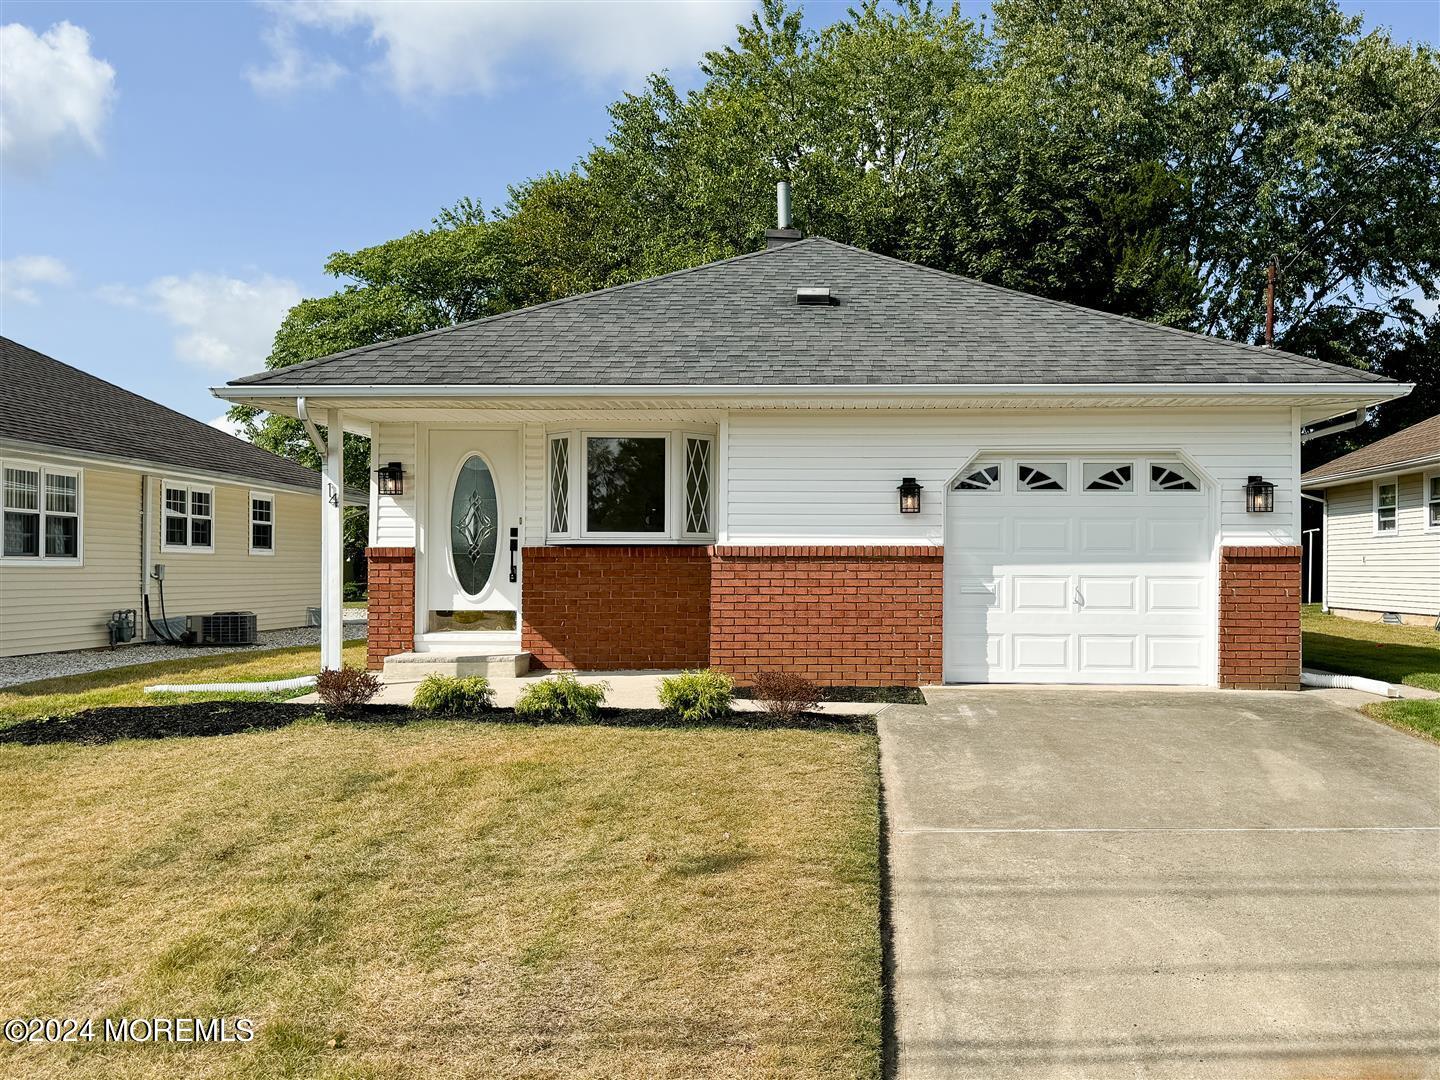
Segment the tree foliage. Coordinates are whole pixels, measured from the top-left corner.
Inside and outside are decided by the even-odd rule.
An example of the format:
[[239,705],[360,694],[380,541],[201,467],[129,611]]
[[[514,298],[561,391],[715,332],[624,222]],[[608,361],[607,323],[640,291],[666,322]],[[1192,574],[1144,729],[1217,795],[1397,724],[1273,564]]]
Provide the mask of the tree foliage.
[[[611,105],[611,133],[572,167],[519,182],[494,214],[464,199],[424,229],[378,246],[331,256],[326,271],[347,283],[338,293],[297,304],[276,336],[272,367],[755,250],[773,221],[775,181],[792,180],[796,224],[807,232],[1034,293],[1246,341],[1261,340],[1266,268],[1278,264],[1277,345],[1387,373],[1409,371],[1425,385],[1409,405],[1386,407],[1380,426],[1351,440],[1388,431],[1392,418],[1435,406],[1436,320],[1425,321],[1413,301],[1436,298],[1440,243],[1440,60],[1430,47],[1399,44],[1324,0],[996,0],[990,26],[918,0],[886,6],[872,0],[817,30],[781,0],[766,0],[730,46],[705,55],[700,86],[684,94],[662,73]],[[256,441],[294,457],[305,453],[290,420],[260,420]]]

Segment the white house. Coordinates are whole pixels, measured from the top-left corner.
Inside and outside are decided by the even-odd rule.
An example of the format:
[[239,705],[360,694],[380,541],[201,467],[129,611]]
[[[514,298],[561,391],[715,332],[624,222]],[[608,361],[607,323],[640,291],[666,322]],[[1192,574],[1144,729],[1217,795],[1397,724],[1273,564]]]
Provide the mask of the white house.
[[1304,488],[1324,498],[1323,563],[1325,608],[1336,614],[1374,621],[1388,615],[1402,622],[1434,626],[1440,617],[1440,418],[1439,414],[1310,471],[1301,478]]
[[[113,641],[110,624],[133,621],[136,642],[152,636],[145,618],[147,601],[162,631],[181,636],[185,616],[241,611],[254,613],[257,631],[305,625],[308,608],[320,604],[320,477],[317,473],[12,341],[0,337],[0,474],[3,478],[3,546],[0,550],[0,656],[105,646]],[[232,634],[232,626],[211,620],[211,632]],[[162,590],[165,613],[173,622],[160,623]]]
[[1299,434],[1302,426],[1405,394],[1408,386],[1309,358],[1183,332],[1023,294],[780,229],[760,252],[247,377],[215,390],[219,396],[369,435],[378,471],[371,479],[371,664],[409,652],[513,658],[519,664],[598,669],[718,666],[745,680],[761,669],[793,669],[830,684],[933,683],[943,681],[1164,683],[1294,687],[1299,671]]

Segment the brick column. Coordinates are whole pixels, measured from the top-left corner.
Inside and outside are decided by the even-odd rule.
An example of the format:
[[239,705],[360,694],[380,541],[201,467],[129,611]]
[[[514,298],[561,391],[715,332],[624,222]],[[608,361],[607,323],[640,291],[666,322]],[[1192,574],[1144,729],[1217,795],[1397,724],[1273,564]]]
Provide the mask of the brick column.
[[1298,690],[1301,662],[1301,643],[1299,615],[1302,549],[1298,545],[1229,547],[1222,549],[1220,567],[1219,654],[1219,686],[1227,688]]
[[415,619],[415,552],[413,548],[393,547],[371,547],[366,550],[367,563],[368,621],[367,667],[372,670],[382,668],[384,657],[413,650]]
[[914,685],[940,683],[943,676],[943,549],[935,546],[725,546],[712,549],[710,663],[746,684],[761,670],[793,671],[823,685]]

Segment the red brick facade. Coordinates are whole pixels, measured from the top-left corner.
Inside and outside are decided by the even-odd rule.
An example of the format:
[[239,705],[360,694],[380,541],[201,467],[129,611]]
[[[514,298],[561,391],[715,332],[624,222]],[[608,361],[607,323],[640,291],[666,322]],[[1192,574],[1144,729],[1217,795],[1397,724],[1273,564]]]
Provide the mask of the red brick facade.
[[795,671],[823,685],[916,685],[942,681],[943,553],[937,546],[737,547],[714,547],[711,585],[710,664],[745,682],[764,669]]
[[1294,690],[1299,688],[1301,648],[1299,617],[1302,548],[1298,546],[1249,546],[1223,548],[1220,561],[1219,686],[1229,688]]
[[522,648],[532,653],[536,666],[587,670],[705,668],[708,658],[710,619],[710,548],[695,546],[635,546],[570,545],[524,549]]
[[368,581],[368,626],[367,665],[370,669],[381,669],[385,656],[411,651],[414,646],[415,604],[415,552],[413,548],[391,547],[373,547],[367,549]]

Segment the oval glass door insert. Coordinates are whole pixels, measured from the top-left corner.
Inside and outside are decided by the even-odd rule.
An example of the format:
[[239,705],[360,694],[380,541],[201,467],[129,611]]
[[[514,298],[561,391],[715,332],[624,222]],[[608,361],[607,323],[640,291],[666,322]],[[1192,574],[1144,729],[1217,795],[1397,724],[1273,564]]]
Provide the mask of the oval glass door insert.
[[451,554],[458,582],[467,594],[476,595],[483,591],[491,576],[496,554],[498,530],[498,501],[494,482],[490,469],[480,456],[470,456],[460,470],[456,482],[451,511]]

